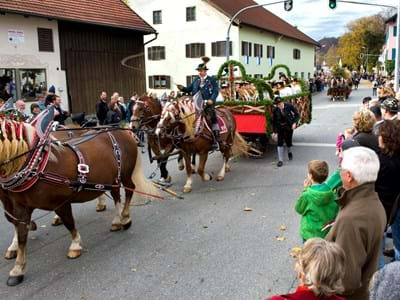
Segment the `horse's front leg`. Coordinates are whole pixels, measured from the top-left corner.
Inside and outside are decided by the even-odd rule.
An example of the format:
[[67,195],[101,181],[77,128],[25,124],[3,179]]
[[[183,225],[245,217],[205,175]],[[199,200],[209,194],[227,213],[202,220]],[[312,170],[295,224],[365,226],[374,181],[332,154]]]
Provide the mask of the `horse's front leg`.
[[196,173],[196,153],[193,153],[192,156],[191,166],[192,168],[192,173]]
[[57,215],[60,217],[65,227],[70,231],[71,235],[71,244],[68,251],[67,257],[71,259],[78,258],[81,254],[82,247],[81,244],[81,239],[80,235],[75,226],[75,224],[72,213],[72,208],[70,203],[67,203],[56,210]]
[[[25,223],[18,223],[15,228],[17,235],[17,243],[18,243],[16,260],[13,269],[10,271],[7,283],[8,286],[15,286],[19,284],[23,281],[24,277],[26,261],[26,246],[28,234],[29,230]],[[30,220],[30,213],[29,218]]]
[[228,163],[229,161],[230,153],[230,149],[225,149],[225,151],[223,153],[223,165],[218,174],[216,179],[217,181],[221,181],[224,180],[225,174],[225,172],[230,170],[230,167]]
[[184,186],[183,191],[185,193],[191,192],[192,190],[192,177],[191,179],[192,174],[192,170],[190,160],[190,153],[183,152],[182,151],[185,162],[187,178],[186,182]]
[[212,176],[209,174],[205,173],[205,166],[208,156],[208,152],[203,153],[199,154],[199,162],[198,169],[197,171],[203,181],[208,181],[212,180]]
[[6,252],[4,258],[10,260],[10,259],[14,259],[17,257],[18,241],[18,236],[17,231],[15,228],[13,239],[11,244],[8,248]]
[[183,154],[181,151],[178,156],[178,168],[181,172],[183,170],[185,166],[184,165],[183,158]]

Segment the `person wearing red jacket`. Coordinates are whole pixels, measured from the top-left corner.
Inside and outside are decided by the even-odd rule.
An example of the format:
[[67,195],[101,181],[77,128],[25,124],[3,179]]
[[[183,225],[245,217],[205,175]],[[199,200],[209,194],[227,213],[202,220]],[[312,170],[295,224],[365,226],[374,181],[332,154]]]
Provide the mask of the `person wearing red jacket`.
[[344,269],[345,254],[341,247],[333,242],[329,242],[320,238],[312,238],[307,240],[297,258],[295,269],[299,280],[301,284],[294,293],[283,295],[277,295],[267,299],[270,300],[283,300],[287,299],[294,300],[344,300],[344,298],[335,295],[344,291],[342,277]]

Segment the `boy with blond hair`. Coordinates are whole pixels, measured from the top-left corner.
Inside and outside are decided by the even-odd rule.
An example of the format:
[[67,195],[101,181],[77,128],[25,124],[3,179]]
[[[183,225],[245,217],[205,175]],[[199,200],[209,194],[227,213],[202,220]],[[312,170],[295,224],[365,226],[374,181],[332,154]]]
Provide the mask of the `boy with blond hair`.
[[327,179],[329,172],[329,168],[327,162],[320,160],[313,160],[308,163],[308,175],[304,182],[304,190],[298,199],[294,209],[301,215],[301,222],[300,233],[303,241],[316,237],[324,238],[327,235],[328,231],[325,227],[325,225],[335,219],[338,212],[338,206],[335,201],[336,199],[336,195],[324,181]]

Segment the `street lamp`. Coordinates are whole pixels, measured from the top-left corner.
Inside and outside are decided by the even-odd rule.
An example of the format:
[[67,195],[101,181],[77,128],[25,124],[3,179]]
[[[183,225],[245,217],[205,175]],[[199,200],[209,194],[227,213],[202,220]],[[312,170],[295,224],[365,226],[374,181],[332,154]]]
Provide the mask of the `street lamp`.
[[259,4],[247,6],[241,9],[231,18],[230,23],[228,27],[226,41],[226,60],[229,61],[230,53],[230,43],[229,45],[230,39],[230,30],[233,22],[237,17],[240,14],[245,11],[249,9],[266,6],[281,3],[285,3],[285,9],[287,4],[287,1],[275,1],[277,2],[273,2],[264,4]]

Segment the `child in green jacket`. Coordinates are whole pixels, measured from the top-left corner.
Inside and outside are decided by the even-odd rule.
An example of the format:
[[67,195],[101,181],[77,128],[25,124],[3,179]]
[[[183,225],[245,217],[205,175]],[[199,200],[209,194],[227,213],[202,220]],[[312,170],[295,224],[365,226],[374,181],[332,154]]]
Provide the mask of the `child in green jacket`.
[[334,220],[338,212],[339,208],[335,201],[336,199],[336,195],[324,181],[326,180],[329,172],[329,168],[327,162],[319,160],[313,160],[308,163],[308,174],[307,178],[304,182],[304,190],[297,201],[295,208],[296,212],[302,215],[300,231],[303,241],[316,237],[324,238],[327,234],[329,230],[327,229],[322,230],[326,224]]

